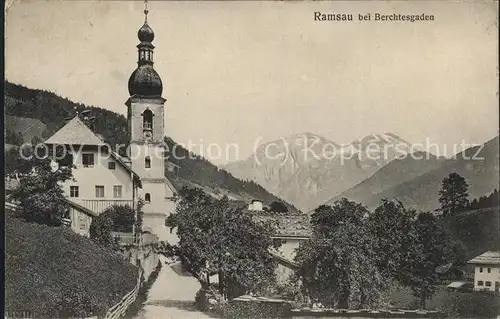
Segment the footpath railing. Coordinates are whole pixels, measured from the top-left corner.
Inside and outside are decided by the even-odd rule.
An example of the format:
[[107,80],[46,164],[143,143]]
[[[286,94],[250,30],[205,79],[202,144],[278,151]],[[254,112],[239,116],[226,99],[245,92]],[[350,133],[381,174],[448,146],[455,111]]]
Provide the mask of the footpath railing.
[[142,269],[140,269],[138,275],[137,283],[133,290],[128,293],[116,304],[108,310],[106,314],[103,318],[106,319],[117,319],[122,317],[125,313],[128,307],[136,300],[142,281]]
[[5,205],[5,209],[10,211],[14,212],[18,209],[18,205],[12,202],[7,202],[6,200]]

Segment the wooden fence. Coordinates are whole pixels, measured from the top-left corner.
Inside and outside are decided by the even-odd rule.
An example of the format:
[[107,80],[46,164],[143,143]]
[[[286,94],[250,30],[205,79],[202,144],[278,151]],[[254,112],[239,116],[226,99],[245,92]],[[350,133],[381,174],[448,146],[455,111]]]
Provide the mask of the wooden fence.
[[6,200],[5,205],[5,209],[9,211],[15,212],[18,208],[18,205],[12,202],[7,202]]
[[117,319],[122,317],[125,313],[128,307],[136,300],[142,281],[142,269],[140,269],[138,275],[137,283],[133,290],[126,294],[119,302],[109,309],[103,319]]

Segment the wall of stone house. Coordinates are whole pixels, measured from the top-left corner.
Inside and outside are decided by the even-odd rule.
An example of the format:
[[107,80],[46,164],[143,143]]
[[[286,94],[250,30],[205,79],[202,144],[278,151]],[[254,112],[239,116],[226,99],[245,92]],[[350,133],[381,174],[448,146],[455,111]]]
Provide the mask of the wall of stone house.
[[[79,186],[79,194],[78,198],[73,198],[74,202],[84,199],[97,199],[101,200],[106,199],[115,199],[132,200],[133,196],[133,186],[131,173],[127,170],[119,163],[106,151],[103,148],[99,149],[96,147],[84,147],[76,146],[72,148],[67,148],[68,152],[72,154],[75,167],[72,172],[74,177],[62,184],[66,196],[70,197],[70,186]],[[94,154],[94,165],[90,167],[84,167],[82,163],[82,154]],[[113,186],[122,186],[122,198],[114,198]],[[96,196],[95,186],[104,186],[104,198],[98,198]],[[108,169],[109,162],[115,163],[115,169]]]
[[145,212],[143,216],[143,225],[142,227],[143,231],[148,231],[153,234],[157,235],[160,241],[166,241],[172,244],[176,244],[178,241],[175,231],[171,232],[169,227],[165,226],[165,220],[168,214],[165,215],[161,213],[147,213]]
[[[477,290],[495,291],[496,286],[498,290],[500,283],[500,267],[493,265],[476,265],[474,275],[474,289]],[[485,286],[488,281],[491,286]],[[482,283],[482,285],[479,285],[480,280]]]
[[290,239],[282,240],[282,244],[279,250],[283,257],[287,258],[285,259],[293,260],[296,254],[296,250],[299,247],[301,240],[292,238],[293,239]]
[[92,217],[78,210],[73,207],[69,207],[69,211],[71,222],[71,229],[76,233],[86,237],[90,237],[90,228],[92,221]]
[[285,265],[278,263],[278,265],[275,271],[277,281],[278,285],[283,285],[287,284],[290,280],[291,276],[294,274],[294,270],[292,268],[288,267]]
[[144,247],[140,249],[136,247],[130,247],[124,254],[126,259],[127,259],[134,265],[142,268],[145,282],[147,281],[152,273],[158,265],[159,260],[159,256],[154,252],[152,247]]

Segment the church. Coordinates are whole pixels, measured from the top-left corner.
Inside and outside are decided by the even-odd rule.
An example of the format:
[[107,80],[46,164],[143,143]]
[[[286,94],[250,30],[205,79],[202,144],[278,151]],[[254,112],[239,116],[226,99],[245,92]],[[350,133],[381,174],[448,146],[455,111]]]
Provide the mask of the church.
[[161,78],[153,67],[154,33],[147,21],[148,12],[146,8],[144,25],[138,30],[138,58],[137,67],[130,77],[128,83],[129,98],[126,102],[128,123],[130,138],[126,157],[119,155],[85,124],[78,114],[44,142],[51,148],[64,149],[65,157],[57,161],[58,165],[73,164],[73,179],[66,182],[63,186],[70,208],[68,219],[72,230],[88,237],[91,220],[113,205],[127,205],[136,209],[139,200],[144,201],[142,230],[157,236],[159,240],[175,240],[174,236],[165,226],[165,218],[176,210],[174,198],[176,191],[172,184],[165,176],[165,155],[167,150],[164,141],[165,131],[164,106],[166,99],[162,97],[163,89]]

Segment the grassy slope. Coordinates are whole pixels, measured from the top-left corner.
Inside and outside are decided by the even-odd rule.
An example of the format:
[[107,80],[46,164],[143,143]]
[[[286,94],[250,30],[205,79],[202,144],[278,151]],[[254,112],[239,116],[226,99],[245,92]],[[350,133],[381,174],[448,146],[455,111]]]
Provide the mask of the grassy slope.
[[484,252],[490,250],[500,250],[500,206],[490,208],[475,210],[462,213],[456,216],[442,218],[440,222],[449,232],[453,239],[457,240],[464,244],[467,258],[471,259]]
[[485,143],[484,148],[476,147],[472,147],[464,151],[463,155],[459,155],[454,159],[450,159],[446,161],[438,168],[428,172],[412,180],[389,189],[367,199],[364,203],[369,207],[375,207],[382,198],[398,198],[408,207],[418,208],[424,211],[439,208],[438,193],[443,179],[453,172],[457,173],[464,177],[469,185],[469,192],[470,198],[476,198],[492,192],[495,188],[499,189],[499,145],[499,136]]
[[30,313],[33,317],[90,316],[104,313],[127,293],[135,287],[137,275],[137,268],[124,260],[118,255],[108,250],[98,247],[88,239],[73,233],[70,229],[59,227],[49,227],[44,225],[30,224],[7,214],[5,226],[5,311]]
[[399,162],[391,162],[377,172],[367,180],[329,201],[330,204],[340,197],[346,197],[351,200],[357,201],[372,209],[378,206],[382,198],[392,199],[397,198],[407,207],[423,211],[433,210],[439,207],[438,194],[443,179],[454,171],[464,177],[469,185],[470,198],[476,198],[492,192],[495,188],[499,189],[499,136],[485,142],[484,147],[474,146],[459,154],[454,158],[443,160],[406,160]]
[[424,153],[420,153],[416,156],[422,156],[422,159],[413,158],[410,156],[400,159],[396,159],[390,162],[381,168],[370,177],[346,191],[336,196],[327,202],[327,204],[333,204],[334,202],[343,198],[359,202],[363,202],[367,198],[395,186],[413,179],[429,171],[438,167],[445,160],[436,158],[435,156]]

